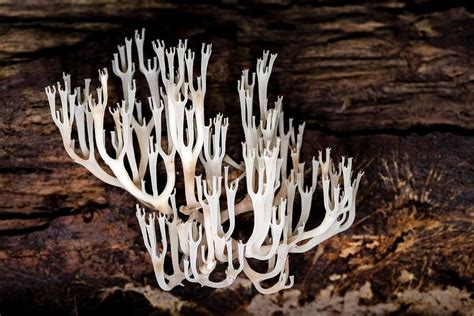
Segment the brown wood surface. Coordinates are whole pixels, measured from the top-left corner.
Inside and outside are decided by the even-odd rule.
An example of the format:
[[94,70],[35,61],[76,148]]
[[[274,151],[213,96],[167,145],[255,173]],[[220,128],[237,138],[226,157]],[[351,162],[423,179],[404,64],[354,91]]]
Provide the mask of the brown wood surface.
[[[353,1],[349,6],[341,1],[266,0],[259,3],[252,1],[163,2],[139,1],[1,1],[0,5],[0,315],[43,313],[72,315],[178,313],[222,314],[226,313],[259,315],[292,312],[298,314],[352,314],[386,313],[469,314],[473,312],[474,190],[474,8],[470,2],[388,1]],[[198,48],[203,41],[213,43],[206,108],[208,114],[222,112],[230,116],[229,149],[234,154],[240,149],[239,106],[235,84],[243,67],[252,67],[264,48],[279,53],[270,82],[271,95],[284,95],[285,113],[308,122],[304,148],[306,158],[329,145],[336,154],[355,156],[357,166],[366,172],[359,191],[357,217],[353,228],[303,255],[291,255],[291,273],[295,275],[295,288],[272,296],[261,296],[243,277],[230,289],[214,290],[189,284],[166,293],[158,288],[139,231],[134,212],[134,199],[124,192],[102,183],[68,158],[49,113],[43,88],[61,78],[62,70],[71,73],[76,84],[86,77],[96,78],[98,67],[110,67],[110,58],[125,36],[131,37],[135,29],[147,27],[147,40],[159,38],[174,44],[178,38],[188,38],[191,46]],[[316,204],[314,218],[323,210]]]

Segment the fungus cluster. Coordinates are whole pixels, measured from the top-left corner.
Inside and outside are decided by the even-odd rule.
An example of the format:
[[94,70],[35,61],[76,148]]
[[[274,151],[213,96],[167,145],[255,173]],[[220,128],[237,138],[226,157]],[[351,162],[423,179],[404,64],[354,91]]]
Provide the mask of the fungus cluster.
[[[187,48],[187,41],[179,41],[177,47],[165,48],[163,41],[152,41],[155,56],[149,59],[144,56],[144,30],[135,33],[135,46],[138,58],[138,69],[144,76],[148,85],[148,111],[136,97],[135,66],[133,59],[133,41],[127,38],[112,60],[113,73],[121,80],[123,99],[113,107],[108,108],[115,128],[106,133],[104,121],[108,104],[108,69],[99,70],[99,86],[94,93],[90,88],[91,80],[85,78],[84,87],[71,88],[70,75],[63,75],[63,82],[46,88],[52,117],[61,134],[65,149],[72,159],[86,168],[99,179],[111,185],[125,189],[150,211],[146,211],[138,205],[136,213],[146,249],[150,255],[158,284],[164,290],[171,290],[185,280],[214,288],[230,286],[242,271],[261,293],[269,294],[291,287],[295,281],[290,274],[289,254],[306,252],[325,240],[349,228],[354,221],[356,195],[362,172],[352,179],[352,158],[343,158],[337,165],[330,159],[330,148],[311,160],[310,182],[305,184],[305,165],[300,159],[305,124],[295,129],[291,118],[286,124],[280,96],[270,109],[267,94],[269,79],[276,56],[265,51],[262,58],[258,59],[255,74],[244,69],[237,86],[240,101],[241,121],[245,137],[242,147],[243,162],[239,163],[226,155],[226,138],[229,120],[220,114],[206,123],[204,108],[208,62],[211,54],[211,45],[202,45],[198,77],[194,73],[195,52]],[[318,183],[321,183],[325,212],[322,222],[314,229],[305,228],[311,213],[313,197]],[[253,226],[245,241],[237,239],[236,217],[248,211],[253,215]],[[175,185],[178,175],[184,177],[183,205],[177,205]],[[255,267],[263,260],[265,273]],[[258,116],[254,114],[254,103],[258,103]],[[55,106],[58,93],[61,105]],[[197,175],[197,170],[204,170],[204,175]]]

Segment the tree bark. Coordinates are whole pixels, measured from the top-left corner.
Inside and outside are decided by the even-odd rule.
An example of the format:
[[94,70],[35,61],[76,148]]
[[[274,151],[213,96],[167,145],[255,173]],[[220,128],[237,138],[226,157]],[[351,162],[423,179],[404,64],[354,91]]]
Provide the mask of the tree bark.
[[[220,314],[267,314],[292,311],[299,314],[346,313],[468,313],[472,307],[474,235],[473,231],[474,179],[474,7],[468,2],[449,1],[438,5],[423,1],[354,2],[347,6],[341,2],[277,0],[254,1],[154,2],[84,1],[4,1],[0,6],[0,138],[0,315],[40,312],[52,314],[149,314],[153,312]],[[306,254],[290,256],[292,274],[296,275],[294,289],[272,296],[262,296],[242,277],[230,288],[216,291],[190,284],[166,293],[157,288],[150,261],[143,245],[134,212],[135,200],[122,190],[105,185],[68,158],[50,114],[43,88],[61,79],[62,71],[71,73],[75,86],[88,76],[97,82],[97,69],[108,66],[118,44],[144,26],[147,30],[145,41],[150,54],[150,41],[159,38],[171,44],[188,37],[190,46],[199,50],[201,42],[213,43],[205,107],[207,118],[220,111],[231,118],[227,146],[231,156],[239,157],[242,136],[236,83],[243,68],[255,68],[255,60],[265,48],[278,54],[269,86],[270,101],[282,94],[286,117],[307,121],[303,155],[307,161],[321,149],[331,146],[335,155],[355,156],[355,165],[365,173],[358,195],[358,206],[355,224],[346,232],[327,241]],[[316,225],[323,205],[316,201],[309,225]],[[138,79],[138,98],[147,98],[143,78]],[[116,80],[109,93],[113,96],[121,84]]]

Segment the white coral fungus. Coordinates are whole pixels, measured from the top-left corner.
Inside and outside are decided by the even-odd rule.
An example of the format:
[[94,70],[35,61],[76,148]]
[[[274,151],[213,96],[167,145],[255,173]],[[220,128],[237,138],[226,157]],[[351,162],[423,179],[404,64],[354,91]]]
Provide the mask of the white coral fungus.
[[[146,248],[151,258],[158,284],[164,290],[171,290],[185,280],[214,288],[228,287],[242,271],[252,282],[259,292],[267,294],[290,288],[295,281],[290,274],[289,253],[306,252],[325,240],[349,228],[354,221],[356,195],[362,172],[352,181],[352,158],[343,158],[336,168],[330,157],[330,149],[326,149],[324,161],[321,153],[311,161],[311,182],[304,184],[305,163],[299,162],[305,124],[299,125],[296,131],[290,118],[286,129],[281,96],[276,101],[273,108],[268,108],[267,89],[276,55],[264,51],[262,58],[258,59],[255,73],[244,70],[237,85],[241,111],[241,121],[245,137],[242,147],[243,163],[238,163],[226,155],[226,136],[229,124],[228,119],[219,114],[206,125],[204,103],[207,87],[207,70],[212,45],[201,45],[200,76],[193,75],[195,53],[187,48],[187,41],[179,41],[178,46],[166,49],[164,43],[158,40],[152,42],[155,55],[151,60],[144,57],[144,30],[135,33],[135,44],[138,55],[138,69],[145,77],[149,90],[148,102],[151,118],[145,119],[142,103],[136,99],[135,64],[132,60],[132,39],[125,39],[125,45],[120,45],[112,61],[113,73],[122,80],[123,98],[114,108],[108,107],[116,128],[108,135],[104,129],[104,121],[108,100],[108,69],[99,70],[100,85],[95,94],[90,91],[91,79],[86,79],[84,88],[71,88],[70,75],[64,75],[64,84],[59,83],[46,89],[52,117],[60,131],[65,149],[74,161],[82,165],[104,182],[125,189],[153,212],[147,213],[137,205],[137,215]],[[310,216],[313,196],[318,182],[322,182],[325,215],[320,225],[312,229],[306,229],[305,225]],[[246,242],[235,240],[236,216],[246,212],[253,213],[253,228]],[[185,204],[178,208],[175,200],[176,154],[181,161],[184,189]],[[248,260],[265,261],[267,268],[265,273],[256,272]],[[222,263],[228,265],[223,279],[216,281],[221,273],[214,271]],[[255,84],[259,108],[258,118],[253,112]],[[199,161],[202,165],[206,176],[195,176]],[[111,141],[114,153],[107,149],[106,139]],[[166,174],[158,174],[158,166],[162,163]],[[236,202],[237,190],[243,191],[242,197]],[[297,194],[301,202],[297,206],[301,209],[295,212]],[[56,107],[56,93],[59,93],[60,107]],[[76,150],[74,134],[80,144]],[[171,262],[164,266],[169,257]]]

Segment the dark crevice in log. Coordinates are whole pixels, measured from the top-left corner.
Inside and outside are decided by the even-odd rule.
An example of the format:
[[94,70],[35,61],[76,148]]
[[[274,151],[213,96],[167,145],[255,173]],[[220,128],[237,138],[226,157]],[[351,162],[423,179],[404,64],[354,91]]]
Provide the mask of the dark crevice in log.
[[4,229],[0,227],[0,237],[3,236],[8,237],[17,236],[28,235],[32,233],[44,230],[48,228],[50,224],[51,218],[46,219],[39,224],[34,224],[30,227],[29,228],[26,224],[22,224],[24,225],[23,227],[19,227],[8,229]]
[[414,134],[423,136],[432,133],[445,133],[460,136],[474,136],[474,129],[469,129],[454,125],[444,124],[422,125],[417,125],[404,129],[394,129],[382,128],[370,130],[359,130],[355,129],[346,132],[333,130],[316,123],[307,123],[305,130],[311,130],[318,131],[328,135],[346,138],[349,138],[353,136],[388,135],[405,136]]
[[55,171],[51,169],[46,168],[42,167],[37,167],[17,166],[9,166],[6,168],[0,168],[0,174],[2,174],[13,173],[18,175],[29,174],[33,174],[31,173],[38,174],[38,173],[45,174],[50,174]]
[[71,208],[55,208],[55,212],[51,212],[51,210],[46,210],[42,213],[40,212],[28,214],[22,213],[0,213],[0,220],[9,219],[52,219],[64,216],[70,216],[80,214],[85,214],[92,210],[99,211],[105,207],[101,205],[95,205],[91,203],[89,204],[77,209]]
[[407,5],[405,6],[404,10],[417,14],[425,14],[446,11],[454,8],[463,7],[467,9],[472,12],[474,12],[474,4],[470,1],[457,0],[451,1],[417,1],[411,0],[407,1]]
[[[0,211],[0,236],[10,236],[23,235],[42,230],[47,229],[51,222],[59,218],[81,215],[85,223],[88,223],[92,221],[94,217],[94,213],[99,212],[109,206],[105,205],[99,205],[91,202],[80,208],[70,208],[54,206],[53,204],[47,208],[38,207],[34,213],[21,213],[17,212],[13,213],[5,213]],[[130,212],[134,212],[134,208],[130,208]],[[16,221],[20,225],[13,225]],[[10,224],[5,227],[4,223]]]

